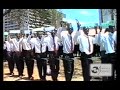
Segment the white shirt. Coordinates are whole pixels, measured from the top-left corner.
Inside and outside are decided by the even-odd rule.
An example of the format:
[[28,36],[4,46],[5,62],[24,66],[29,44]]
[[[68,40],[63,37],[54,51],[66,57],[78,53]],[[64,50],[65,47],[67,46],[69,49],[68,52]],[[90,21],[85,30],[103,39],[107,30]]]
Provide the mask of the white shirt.
[[93,43],[94,44],[96,44],[96,40],[95,37],[91,36]]
[[13,51],[13,46],[12,42],[5,41],[6,49],[8,51]]
[[100,46],[100,51],[105,51],[105,46],[104,43],[105,45],[104,40],[104,35],[106,34],[102,33],[99,33],[97,44]]
[[[63,53],[70,54],[68,53],[72,53],[71,50],[71,43],[70,34],[68,34],[68,31],[63,31],[67,33],[61,33],[61,39],[63,46]],[[72,36],[72,42],[73,46],[72,51],[74,50],[74,41]]]
[[17,39],[15,38],[11,39],[10,39],[13,44],[13,51],[20,51],[20,42],[21,42],[23,38],[20,38],[17,42]]
[[95,35],[94,42],[94,44],[97,44],[97,46],[99,42],[100,32],[99,33]]
[[59,27],[57,31],[57,36],[61,41],[61,32],[66,30],[66,28],[64,27]]
[[21,41],[20,43],[21,47],[20,46],[20,50],[21,52],[23,47],[24,50],[31,50],[31,46],[28,42],[28,40],[29,36],[28,38],[24,37]]
[[73,31],[71,35],[72,35],[75,45],[78,44],[77,41],[78,36],[80,35],[80,31]]
[[113,34],[111,33],[107,34],[105,34],[103,38],[103,41],[105,46],[106,54],[110,53],[114,53],[115,51],[114,45],[114,41],[112,37]]
[[5,43],[4,42],[3,49],[5,50],[7,48]]
[[[33,50],[34,47],[35,49],[35,53],[43,53],[46,52],[46,47],[47,45],[45,41],[45,37],[42,37],[41,40],[37,37],[38,38],[32,38],[28,41],[31,45]],[[42,44],[42,48],[41,50],[41,46]],[[41,51],[42,51],[43,52],[41,52]]]
[[[83,34],[79,36],[78,35],[77,41],[79,44],[79,50],[82,52],[84,52],[88,55],[93,53],[93,43],[91,42],[93,42],[91,37],[89,36],[87,36]],[[91,51],[89,51],[89,43],[90,41],[90,44],[91,48],[90,46]],[[89,42],[88,43],[88,39],[89,37]]]
[[[53,38],[50,34],[49,36],[45,38],[45,42],[46,42],[48,47],[48,51],[54,51],[54,47]],[[57,51],[59,48],[60,41],[59,40],[57,36],[55,36],[55,47]]]

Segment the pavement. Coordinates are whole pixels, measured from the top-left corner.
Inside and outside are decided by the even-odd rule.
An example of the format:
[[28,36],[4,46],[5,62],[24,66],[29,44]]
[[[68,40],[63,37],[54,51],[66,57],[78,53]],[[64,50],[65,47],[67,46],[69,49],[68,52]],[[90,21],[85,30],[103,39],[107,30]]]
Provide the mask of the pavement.
[[[18,73],[16,68],[15,66],[14,72],[14,76],[13,77],[9,77],[9,73],[8,64],[7,62],[3,62],[3,81],[31,81],[27,79],[28,75],[27,74],[27,69],[25,64],[24,73],[25,77],[24,75],[22,79],[21,80],[18,76]],[[82,71],[81,62],[77,56],[75,59],[74,57],[74,71],[73,76],[71,81],[84,81],[83,78]],[[64,73],[63,62],[64,61],[60,60],[60,69],[58,77],[58,81],[65,81]],[[33,74],[34,80],[32,81],[40,81],[38,74],[38,69],[37,68],[36,61],[34,65],[34,70]],[[100,63],[99,57],[94,57],[92,58],[94,63]],[[91,81],[102,81],[101,78],[101,77],[96,78],[92,77]],[[50,75],[47,75],[46,78],[47,81],[52,81],[52,79]],[[49,66],[48,67],[49,69]]]

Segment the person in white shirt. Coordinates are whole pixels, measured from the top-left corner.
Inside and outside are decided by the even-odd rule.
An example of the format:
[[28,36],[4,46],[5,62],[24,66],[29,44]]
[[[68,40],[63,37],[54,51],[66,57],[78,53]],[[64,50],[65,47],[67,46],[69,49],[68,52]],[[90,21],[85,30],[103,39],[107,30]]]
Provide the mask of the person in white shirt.
[[88,35],[88,28],[87,30],[84,26],[83,30],[84,34],[81,34],[77,39],[77,40],[79,44],[79,49],[81,52],[81,58],[80,56],[81,60],[82,68],[84,81],[90,81],[91,77],[88,75],[90,75],[89,72],[89,66],[91,62],[92,64],[91,55],[93,52],[93,42],[91,37],[89,36]]
[[115,30],[112,37],[114,41],[115,45],[115,49],[116,51],[117,41],[117,31],[118,30],[114,29]]
[[[97,43],[98,36],[99,36],[98,27],[96,25],[94,28],[96,33],[95,34],[95,38],[94,36],[95,40],[95,43],[93,43],[94,47],[94,51],[93,52],[94,56],[95,56],[99,57],[100,55],[100,47]],[[99,27],[99,29],[101,29],[101,27]],[[100,30],[100,31],[101,31],[102,30]]]
[[[8,40],[9,41],[5,41],[6,49],[7,53],[5,54],[7,54],[6,58],[8,62],[8,67],[10,72],[9,76],[12,77],[14,74],[13,69],[14,71],[14,65],[15,63],[13,59],[13,46],[12,42]],[[12,39],[12,36],[11,37]]]
[[73,53],[74,49],[74,43],[73,38],[71,34],[73,32],[70,28],[68,23],[67,26],[66,31],[63,32],[65,33],[61,33],[61,39],[63,46],[63,62],[65,77],[66,81],[71,81],[73,75],[74,67]]
[[[35,78],[31,75],[33,75],[34,64],[34,60],[31,55],[31,51],[32,47],[28,41],[29,39],[30,38],[25,36],[27,35],[23,35],[23,39],[21,41],[19,45],[20,45],[21,57],[21,61],[23,62],[23,61],[25,58],[26,67],[27,65],[28,78],[29,80],[33,80]],[[23,73],[24,67],[24,62],[23,64],[22,62],[22,66],[21,69]]]
[[66,23],[63,21],[60,22],[61,27],[59,27],[56,34],[59,39],[61,40],[61,32],[66,30]]
[[5,41],[3,43],[3,53],[4,57],[3,55],[3,61],[4,61],[8,60],[6,59],[7,53]]
[[20,35],[16,35],[16,38],[12,38],[12,40],[9,36],[9,42],[10,40],[13,45],[13,58],[16,64],[18,72],[18,76],[21,78],[23,75],[21,68],[22,67],[22,63],[20,59],[20,56],[21,54],[19,45],[22,39],[21,37],[20,39]]
[[106,56],[106,61],[104,62],[112,64],[112,76],[108,78],[108,82],[110,79],[110,81],[115,79],[115,74],[114,76],[115,68],[115,64],[116,60],[115,57],[116,59],[115,50],[115,44],[114,40],[112,36],[113,36],[113,30],[112,26],[108,26],[110,27],[106,29],[105,34],[103,38],[104,46],[105,44],[105,48],[106,54],[105,52]]
[[[117,54],[117,47],[116,49],[117,45],[117,29],[115,27],[114,30],[113,37],[112,35],[115,45],[115,55]],[[118,61],[120,60],[116,60],[118,58],[115,57],[116,62],[115,60],[115,66],[116,74],[116,78],[119,78],[118,74],[119,76],[119,67],[118,69],[117,65],[119,62]]]
[[46,81],[46,77],[47,63],[47,58],[46,60],[47,55],[46,51],[47,45],[45,38],[47,38],[43,35],[36,34],[38,35],[36,37],[35,35],[32,39],[30,36],[32,35],[29,36],[29,41],[28,42],[32,45],[32,49],[36,60],[37,62],[37,66],[39,74],[40,80],[42,81]]
[[[107,58],[105,52],[107,51],[105,51],[104,38],[105,33],[103,29],[102,30],[102,26],[101,29],[99,33],[98,32],[98,37],[96,39],[97,45],[101,46],[100,47],[100,54],[101,62],[102,64],[106,63]],[[102,77],[102,80],[105,81],[108,79],[106,77]]]
[[51,33],[51,35],[49,35],[46,39],[48,49],[49,55],[49,65],[50,63],[51,74],[53,81],[57,81],[57,79],[59,72],[59,61],[58,56],[59,58],[59,51],[58,53],[59,47],[59,39],[56,35],[56,33],[54,29]]

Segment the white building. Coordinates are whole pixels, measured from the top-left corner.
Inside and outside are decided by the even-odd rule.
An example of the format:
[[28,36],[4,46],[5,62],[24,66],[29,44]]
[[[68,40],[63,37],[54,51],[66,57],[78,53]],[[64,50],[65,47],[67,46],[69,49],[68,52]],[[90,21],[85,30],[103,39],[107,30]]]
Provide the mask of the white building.
[[[117,13],[115,8],[113,13],[112,15],[111,10],[114,10],[112,9],[99,9],[99,19],[100,23],[99,21],[100,25],[102,23],[106,23],[112,21],[112,20],[116,23],[117,21]],[[116,25],[116,24],[115,24],[115,25]]]
[[[18,22],[13,22],[10,18],[10,14],[5,15],[3,18],[3,30],[9,32],[9,30],[19,30],[23,31],[28,30],[33,30],[31,29],[36,28],[37,24],[39,27],[38,23],[39,25],[38,21],[39,23],[39,20],[37,20],[38,22],[36,22],[36,26],[31,23],[35,16],[33,14],[30,10],[31,9],[27,9],[26,13],[27,11],[27,13],[26,17],[23,17],[23,21],[22,24],[23,22],[22,26],[20,26],[16,23]],[[35,18],[37,19],[40,17]]]

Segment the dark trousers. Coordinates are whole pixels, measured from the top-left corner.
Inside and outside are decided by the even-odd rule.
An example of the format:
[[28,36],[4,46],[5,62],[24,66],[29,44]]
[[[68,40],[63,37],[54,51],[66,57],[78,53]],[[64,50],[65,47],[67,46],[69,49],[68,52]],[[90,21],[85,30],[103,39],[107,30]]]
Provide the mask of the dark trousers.
[[19,76],[20,74],[20,66],[21,68],[20,59],[20,52],[13,52],[13,59],[16,64],[17,69],[18,71]]
[[115,76],[116,66],[116,57],[115,53],[109,53],[111,54],[107,54],[107,61],[110,61],[108,63],[112,64],[112,76],[110,77],[108,77],[108,81],[110,81],[115,80]]
[[73,52],[75,55],[76,58],[78,53],[79,57],[80,55],[79,45],[75,45],[74,50],[74,52]]
[[10,73],[13,73],[15,61],[14,63],[13,55],[13,52],[7,51],[7,56],[8,66]]
[[101,51],[101,62],[104,64],[112,64],[112,76],[110,77],[103,77],[103,81],[108,81],[115,80],[115,74],[114,73],[116,69],[116,61],[115,57],[116,59],[115,53],[107,54],[105,54],[105,51]]
[[[101,62],[102,64],[106,64],[110,61],[107,59],[107,55],[104,53],[107,51],[102,51],[100,52],[101,58]],[[102,77],[103,82],[104,81],[108,81],[107,80],[108,77]]]
[[90,63],[92,63],[91,56],[86,54],[83,52],[81,54],[81,59],[82,69],[84,81],[90,81],[91,77],[90,76],[90,71],[89,73],[90,69],[89,71],[90,67]]
[[92,56],[96,57],[97,55],[97,58],[100,54],[100,46],[99,46],[95,44],[93,44],[94,46],[94,50],[92,54]]
[[3,51],[3,60],[6,61],[7,57],[7,52],[5,48]]
[[63,64],[64,68],[65,76],[66,81],[71,81],[73,75],[74,67],[74,60],[71,58],[73,58],[73,54],[64,54],[63,56],[64,60],[63,58]]
[[[37,53],[36,52],[35,57],[37,62],[37,66],[39,74],[40,79],[45,80],[46,80],[46,76],[47,66],[47,61],[43,58],[46,57],[47,57],[46,54],[46,53],[39,54]],[[43,55],[44,57],[42,58]]]
[[49,60],[51,72],[51,74],[53,81],[56,81],[59,73],[59,62],[58,58],[57,60],[58,56],[56,56],[54,52],[50,51],[52,52],[49,52]]
[[31,58],[31,52],[27,50],[23,50],[21,54],[21,61],[22,59],[21,64],[21,71],[20,69],[21,73],[23,73],[24,65],[24,61],[23,61],[25,57],[25,62],[27,67],[28,77],[32,77],[33,74],[34,62],[33,58]]

